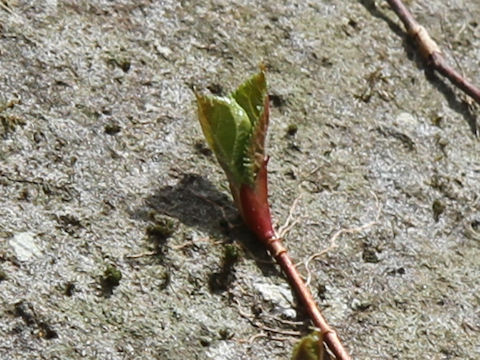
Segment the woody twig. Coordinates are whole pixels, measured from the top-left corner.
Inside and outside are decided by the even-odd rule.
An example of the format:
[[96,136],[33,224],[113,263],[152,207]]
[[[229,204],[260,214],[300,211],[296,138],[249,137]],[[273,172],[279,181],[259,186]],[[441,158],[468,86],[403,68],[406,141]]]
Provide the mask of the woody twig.
[[418,23],[410,12],[400,0],[387,0],[390,6],[400,19],[404,25],[409,36],[411,36],[415,41],[418,47],[420,53],[427,63],[427,64],[447,78],[457,87],[467,94],[479,104],[480,104],[480,89],[474,85],[448,64],[442,54],[439,47],[429,35],[426,29]]

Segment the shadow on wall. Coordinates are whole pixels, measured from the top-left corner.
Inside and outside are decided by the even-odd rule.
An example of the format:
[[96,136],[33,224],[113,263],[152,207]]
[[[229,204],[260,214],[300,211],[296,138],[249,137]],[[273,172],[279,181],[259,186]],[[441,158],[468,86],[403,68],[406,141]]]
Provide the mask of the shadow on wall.
[[134,217],[144,220],[148,220],[151,210],[177,219],[185,225],[197,227],[203,230],[207,231],[227,229],[230,221],[239,222],[238,214],[229,196],[219,191],[212,183],[198,175],[194,174],[184,174],[182,179],[175,186],[166,186],[161,188],[145,200],[146,208],[138,209]]
[[228,237],[229,241],[239,243],[251,254],[255,254],[254,260],[265,275],[278,275],[278,270],[273,266],[273,262],[262,245],[249,231],[244,225],[235,206],[231,197],[221,192],[209,181],[196,174],[185,174],[181,180],[175,185],[162,187],[152,195],[145,199],[145,206],[136,210],[132,217],[144,221],[151,221],[152,212],[177,219],[185,225],[198,228],[212,235],[220,235]]

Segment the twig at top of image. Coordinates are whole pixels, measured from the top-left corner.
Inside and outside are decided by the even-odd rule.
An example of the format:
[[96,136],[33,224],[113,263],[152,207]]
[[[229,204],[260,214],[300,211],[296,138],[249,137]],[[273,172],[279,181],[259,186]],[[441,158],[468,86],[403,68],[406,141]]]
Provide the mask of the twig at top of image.
[[453,84],[464,92],[477,102],[480,106],[480,89],[474,85],[447,63],[443,56],[439,47],[430,36],[425,28],[419,24],[411,13],[406,7],[401,0],[387,0],[387,2],[403,23],[409,36],[414,39],[419,49],[420,54],[424,58],[428,65],[449,79]]

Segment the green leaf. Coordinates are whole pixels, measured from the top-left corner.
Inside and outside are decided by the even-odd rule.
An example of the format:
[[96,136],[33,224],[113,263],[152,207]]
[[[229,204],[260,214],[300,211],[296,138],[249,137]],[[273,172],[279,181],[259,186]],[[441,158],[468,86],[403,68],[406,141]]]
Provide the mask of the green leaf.
[[264,110],[264,101],[267,94],[266,80],[263,72],[260,72],[253,76],[237,88],[236,92],[232,92],[232,96],[239,105],[244,109],[248,116],[252,125],[254,127],[258,124],[260,116]]
[[249,79],[237,88],[231,95],[226,97],[197,95],[198,114],[202,129],[208,143],[214,152],[220,164],[226,173],[232,186],[237,187],[241,184],[253,184],[264,159],[264,145],[268,122],[268,99],[266,82],[264,73],[260,72]]
[[267,87],[265,75],[262,71],[253,76],[239,87],[232,95],[237,102],[244,109],[248,115],[253,127],[252,134],[245,154],[244,163],[246,170],[254,177],[258,172],[265,158],[265,139],[268,127],[269,113]]
[[324,350],[323,344],[321,340],[322,338],[320,332],[312,332],[312,333],[302,338],[294,347],[294,348],[291,360],[321,360],[325,359],[325,356],[329,357]]
[[235,102],[233,98],[226,97],[204,96],[197,94],[197,98],[199,115],[199,119],[207,142],[214,152],[220,164],[229,178],[240,184],[245,182],[249,182],[248,175],[243,167],[244,156],[247,143],[251,133],[251,123],[245,111]]

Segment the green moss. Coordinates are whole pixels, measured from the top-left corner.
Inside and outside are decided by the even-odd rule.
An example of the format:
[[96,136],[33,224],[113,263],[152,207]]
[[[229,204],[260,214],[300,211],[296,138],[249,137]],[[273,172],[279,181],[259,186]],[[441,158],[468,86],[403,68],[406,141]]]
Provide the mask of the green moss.
[[365,262],[370,263],[377,263],[381,260],[378,257],[377,252],[375,249],[367,246],[368,247],[365,247],[362,254],[362,258]]
[[114,265],[108,264],[102,276],[101,280],[102,292],[104,296],[109,296],[113,293],[113,289],[119,285],[122,278],[122,274],[120,270]]
[[112,123],[105,125],[104,130],[106,134],[110,135],[114,135],[118,134],[121,130],[121,128],[118,124]]
[[230,267],[231,266],[236,262],[238,261],[239,257],[239,251],[238,247],[232,244],[226,244],[224,250],[224,266]]
[[122,278],[122,274],[120,270],[116,267],[113,265],[108,265],[104,273],[104,279],[106,280],[115,286],[118,286]]
[[165,271],[161,276],[162,284],[161,282],[160,289],[163,290],[164,290],[170,285],[171,281],[171,274],[169,271]]
[[324,359],[324,349],[323,344],[321,340],[322,338],[320,332],[312,332],[312,333],[302,338],[294,347],[292,356],[291,360],[320,360]]
[[0,281],[3,281],[7,279],[8,278],[6,272],[0,268]]
[[157,254],[157,258],[162,262],[166,259],[167,251],[168,253],[167,241],[174,233],[178,227],[178,223],[172,219],[163,215],[153,212],[149,215],[153,223],[146,228],[146,233],[148,240],[153,246]]
[[437,199],[432,203],[432,207],[433,217],[436,223],[439,219],[441,214],[443,213],[446,207],[444,203],[439,199]]
[[286,130],[287,137],[288,136],[295,136],[298,130],[298,126],[295,124],[289,124]]
[[10,133],[14,132],[17,127],[18,126],[22,126],[26,124],[25,120],[19,117],[13,115],[3,116],[5,115],[0,115],[0,136],[6,137],[4,136],[6,136]]
[[66,296],[72,296],[76,288],[75,284],[72,282],[67,282],[64,287],[63,291]]
[[176,227],[176,223],[172,220],[168,218],[164,217],[154,216],[153,220],[155,221],[155,224],[151,225],[147,227],[146,232],[148,236],[151,240],[163,241],[170,237],[175,231]]
[[129,57],[124,53],[125,52],[121,50],[118,52],[108,52],[108,55],[106,59],[107,64],[120,68],[125,73],[129,71],[131,67],[131,61]]
[[226,290],[231,282],[235,279],[234,267],[235,263],[237,263],[240,256],[238,247],[232,244],[226,244],[224,248],[224,254],[220,271],[212,273],[209,280],[210,290],[214,292],[222,292]]

